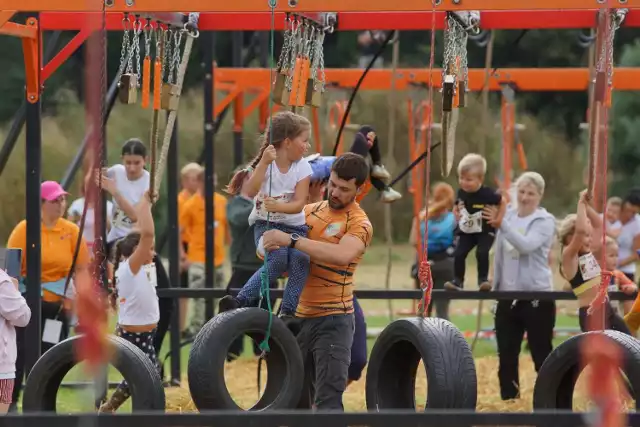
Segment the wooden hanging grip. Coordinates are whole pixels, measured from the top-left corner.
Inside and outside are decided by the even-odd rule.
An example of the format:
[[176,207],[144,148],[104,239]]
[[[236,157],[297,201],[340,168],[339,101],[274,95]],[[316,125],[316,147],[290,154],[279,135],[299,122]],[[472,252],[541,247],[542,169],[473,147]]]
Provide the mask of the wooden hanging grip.
[[161,98],[161,109],[169,111],[177,111],[179,103],[180,96],[178,93],[178,86],[170,83],[164,83]]
[[128,105],[137,103],[137,94],[138,76],[135,74],[123,74],[120,79],[118,96],[121,102]]

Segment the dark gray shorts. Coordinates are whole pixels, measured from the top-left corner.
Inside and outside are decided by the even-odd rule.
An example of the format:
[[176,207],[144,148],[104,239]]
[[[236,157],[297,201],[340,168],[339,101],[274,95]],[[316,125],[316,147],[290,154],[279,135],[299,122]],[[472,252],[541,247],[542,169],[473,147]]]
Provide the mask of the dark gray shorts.
[[302,353],[305,369],[305,386],[299,407],[309,408],[312,402],[315,409],[321,410],[344,411],[342,397],[347,385],[348,377],[348,370],[351,360],[351,350],[355,327],[355,321],[353,313],[346,315],[336,315],[313,318],[302,318],[300,322],[300,332],[296,337]]

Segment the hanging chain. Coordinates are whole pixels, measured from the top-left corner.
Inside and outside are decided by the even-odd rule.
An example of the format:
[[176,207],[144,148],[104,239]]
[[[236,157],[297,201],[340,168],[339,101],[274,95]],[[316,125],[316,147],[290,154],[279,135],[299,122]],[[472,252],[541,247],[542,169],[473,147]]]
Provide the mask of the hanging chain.
[[289,14],[287,13],[285,21],[285,28],[283,44],[281,52],[277,63],[276,70],[281,71],[284,64],[289,62],[289,56],[291,52],[292,35],[293,29],[293,23],[291,19]]
[[325,34],[322,28],[319,28],[315,36],[313,48],[313,58],[311,68],[311,77],[314,82],[314,90],[318,90],[320,86],[319,85],[318,67],[319,67],[322,54],[324,36]]
[[303,54],[304,57],[310,60],[312,59],[312,56],[314,44],[315,26],[308,24],[306,30]]
[[175,30],[173,34],[173,42],[174,40],[173,49],[173,53],[168,77],[169,83],[177,82],[177,75],[181,60],[181,47],[183,32],[183,30]]
[[[163,60],[162,65],[162,76],[168,83],[172,83],[173,64],[171,60],[173,55],[172,46],[172,40],[175,29],[169,27],[163,34],[165,42],[165,48]],[[169,65],[169,69],[167,71],[167,61],[171,61]]]
[[121,52],[120,65],[118,74],[120,75],[124,72],[126,64],[126,60],[129,46],[129,33],[130,29],[129,29],[128,25],[130,21],[126,13],[123,22],[124,32],[122,41]]
[[151,26],[148,20],[144,27],[144,33],[143,31],[144,39],[145,49],[144,53],[145,57],[150,57],[151,53],[151,44],[154,30]]
[[288,73],[285,83],[285,85],[288,91],[292,91],[293,75],[295,70],[296,60],[300,50],[302,37],[301,29],[302,23],[295,19],[292,26],[291,45],[289,60]]
[[325,87],[326,81],[324,61],[324,53],[323,44],[325,36],[325,32],[323,30],[321,33],[320,39],[318,43],[319,61],[319,66],[321,74],[320,80],[320,89],[321,93],[325,93]]
[[128,47],[128,53],[129,53],[126,70],[126,74],[135,74],[136,71],[134,67],[134,56],[137,50],[136,45],[139,49],[139,38],[142,27],[140,22],[137,17],[132,26],[132,35],[130,43]]
[[[444,54],[442,70],[442,80],[448,74],[454,75],[456,82],[461,79],[468,88],[468,70],[467,47],[468,33],[462,25],[453,15],[448,13],[446,21],[446,28],[444,32]],[[457,91],[457,85],[454,85],[454,91]]]
[[[137,27],[135,30],[133,40],[133,46],[136,57],[135,72],[136,76],[141,76],[142,72],[141,64],[140,45],[140,36],[143,31],[143,25],[141,21],[137,17],[135,24]],[[140,87],[140,77],[137,80],[137,86]]]

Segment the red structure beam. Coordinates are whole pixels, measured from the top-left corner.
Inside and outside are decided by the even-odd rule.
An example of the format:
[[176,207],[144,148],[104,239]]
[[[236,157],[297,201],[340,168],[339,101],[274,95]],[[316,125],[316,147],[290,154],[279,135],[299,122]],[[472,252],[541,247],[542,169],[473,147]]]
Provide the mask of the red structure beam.
[[[504,0],[441,0],[437,6],[432,6],[432,2],[423,0],[404,0],[391,3],[387,0],[297,0],[293,1],[277,1],[275,12],[295,12],[299,13],[320,12],[408,12],[435,10],[439,11],[496,10],[581,10],[596,9],[604,6],[600,0],[530,0],[524,1]],[[138,13],[153,12],[185,12],[185,9],[200,12],[270,12],[270,7],[266,0],[242,0],[238,1],[218,0],[191,0],[186,3],[173,0],[113,0],[113,4],[109,6],[109,11]],[[67,12],[97,12],[102,10],[103,0],[2,0],[2,10],[33,11],[46,12],[50,11]],[[640,0],[610,1],[610,8],[640,8]]]
[[[489,30],[499,29],[569,29],[590,28],[595,26],[597,9],[590,10],[556,11],[489,11],[481,13],[481,28]],[[338,30],[344,31],[363,30],[431,30],[431,11],[423,12],[343,12],[338,14]],[[271,15],[267,12],[256,12],[252,13],[202,13],[199,22],[199,30],[227,31],[240,30],[267,31],[271,29]],[[83,27],[88,14],[79,12],[47,12],[41,14],[42,28],[46,30],[77,30]],[[123,13],[110,12],[107,16],[107,30],[123,31]],[[640,10],[630,10],[624,22],[624,27],[640,27]],[[285,13],[277,13],[275,17],[276,30],[283,30]],[[443,29],[445,12],[436,12],[436,25],[439,30]]]
[[[519,91],[527,92],[544,91],[586,91],[589,83],[589,70],[585,68],[565,68],[515,69],[499,69],[489,78],[488,89],[494,91],[500,91],[505,83],[510,83]],[[236,89],[258,88],[268,90],[270,86],[270,70],[257,68],[229,68],[217,67],[214,76],[216,88],[219,89],[226,85],[235,85]],[[394,86],[399,90],[409,89],[429,83],[429,70],[422,69],[398,69]],[[614,72],[613,88],[619,91],[640,91],[640,68],[616,68]],[[326,84],[341,87],[354,87],[362,74],[361,69],[325,69]],[[388,90],[391,86],[391,69],[371,69],[364,80],[360,89],[367,90]],[[485,69],[469,69],[469,91],[481,91],[485,86]],[[441,70],[434,68],[432,77],[435,86],[441,87]]]
[[59,67],[63,65],[66,60],[70,58],[70,57],[88,38],[91,35],[92,31],[87,28],[83,29],[58,52],[43,68],[41,75],[42,82],[45,82]]

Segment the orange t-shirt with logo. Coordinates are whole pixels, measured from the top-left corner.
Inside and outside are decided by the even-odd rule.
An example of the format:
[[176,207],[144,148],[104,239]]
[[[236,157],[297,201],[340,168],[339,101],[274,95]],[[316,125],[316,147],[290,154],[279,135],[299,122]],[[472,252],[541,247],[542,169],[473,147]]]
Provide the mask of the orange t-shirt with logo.
[[[332,265],[316,262],[312,259],[308,278],[300,297],[296,315],[300,317],[318,317],[353,313],[353,292],[355,271],[363,256],[359,257],[348,265]],[[338,244],[345,235],[353,236],[361,240],[366,247],[370,245],[373,233],[373,228],[367,216],[358,203],[354,203],[346,209],[338,211],[330,209],[327,200],[305,206],[306,224],[309,228],[308,238],[315,241]]]
[[[206,260],[206,249],[205,234],[206,228],[205,215],[205,197],[199,194],[196,194],[184,203],[180,217],[179,223],[184,235],[184,240],[188,245],[188,250],[187,257],[190,262],[199,263],[204,263]],[[226,208],[227,201],[225,197],[216,193],[214,196],[214,215],[215,219],[214,232],[214,247],[215,255],[214,264],[217,268],[224,263],[225,257],[225,241],[228,227],[227,223]]]
[[[41,229],[41,282],[46,283],[56,282],[67,277],[72,264],[75,249],[79,234],[79,227],[73,222],[60,218],[53,228],[47,228],[43,225]],[[22,249],[21,272],[22,276],[26,278],[26,220],[22,220],[13,230],[7,243],[7,248],[17,248]],[[80,246],[76,268],[88,265],[90,261],[90,256],[88,248],[83,237]],[[43,298],[46,301],[57,301],[61,298],[45,290]]]

